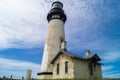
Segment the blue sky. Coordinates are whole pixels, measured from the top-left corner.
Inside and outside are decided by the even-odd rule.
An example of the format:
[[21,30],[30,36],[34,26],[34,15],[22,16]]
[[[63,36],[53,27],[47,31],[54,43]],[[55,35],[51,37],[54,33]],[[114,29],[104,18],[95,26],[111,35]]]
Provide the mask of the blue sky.
[[[37,77],[36,73],[40,71],[40,67],[44,48],[45,38],[47,32],[48,24],[46,17],[48,12],[51,8],[51,5],[54,0],[0,0],[0,66],[0,77],[4,76],[4,75],[8,77],[12,75],[17,78],[21,78],[21,76],[26,76],[26,70],[28,69],[32,69],[32,77]],[[91,52],[91,54],[96,53],[101,57],[103,65],[102,68],[103,73],[103,77],[116,77],[116,78],[120,76],[120,67],[119,69],[120,63],[120,30],[120,1],[118,0],[60,0],[64,5],[64,9],[66,13],[67,17],[67,20],[65,24],[65,32],[67,44],[67,48],[70,52],[84,56],[85,49],[89,49]]]

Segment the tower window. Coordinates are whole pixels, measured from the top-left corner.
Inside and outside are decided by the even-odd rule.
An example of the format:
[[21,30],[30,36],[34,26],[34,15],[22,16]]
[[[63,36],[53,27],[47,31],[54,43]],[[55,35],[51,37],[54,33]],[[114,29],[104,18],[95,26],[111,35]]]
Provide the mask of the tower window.
[[52,15],[52,18],[54,18],[54,15]]
[[60,18],[60,15],[58,15],[58,18]]
[[59,15],[55,15],[55,18],[59,17],[57,16]]
[[65,73],[68,73],[68,61],[66,61],[65,64]]
[[57,67],[57,74],[59,74],[59,72],[60,64],[58,62]]

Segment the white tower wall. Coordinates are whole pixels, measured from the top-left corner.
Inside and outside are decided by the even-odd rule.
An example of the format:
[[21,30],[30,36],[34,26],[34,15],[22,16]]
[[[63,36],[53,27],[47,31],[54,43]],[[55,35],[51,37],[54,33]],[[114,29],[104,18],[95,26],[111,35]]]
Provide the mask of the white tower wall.
[[64,26],[64,22],[62,20],[58,19],[54,19],[50,21],[48,25],[48,31],[46,39],[45,46],[44,50],[42,63],[41,70],[43,72],[47,71],[51,71],[52,69],[52,67],[50,63],[51,59],[57,54],[61,47],[61,39],[65,39]]

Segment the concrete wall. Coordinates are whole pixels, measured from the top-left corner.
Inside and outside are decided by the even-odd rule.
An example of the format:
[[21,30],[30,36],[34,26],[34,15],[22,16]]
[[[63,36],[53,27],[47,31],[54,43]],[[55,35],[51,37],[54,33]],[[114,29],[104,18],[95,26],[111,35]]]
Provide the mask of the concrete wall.
[[101,65],[99,64],[97,64],[94,71],[94,76],[98,78],[102,78],[102,74]]
[[[56,60],[54,64],[53,71],[53,79],[74,79],[74,66],[73,59],[69,56],[65,54],[60,54],[58,58]],[[68,73],[65,73],[65,62],[68,61]],[[60,65],[60,71],[58,75],[56,71],[57,71],[57,63],[61,64]]]
[[78,59],[74,59],[74,71],[75,79],[88,79],[88,72],[89,74],[88,70],[87,61],[82,60]]
[[90,74],[88,66],[88,61],[78,59],[74,59],[74,71],[75,79],[84,79],[97,78],[102,78],[101,64],[100,66],[100,64],[96,64],[96,66],[94,70],[94,66],[92,63],[93,71],[93,76],[90,76]]

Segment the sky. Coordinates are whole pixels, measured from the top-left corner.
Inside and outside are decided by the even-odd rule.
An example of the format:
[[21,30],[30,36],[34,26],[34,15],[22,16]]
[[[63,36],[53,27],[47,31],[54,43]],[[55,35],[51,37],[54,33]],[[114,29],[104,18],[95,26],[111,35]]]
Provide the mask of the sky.
[[[32,69],[32,77],[35,78],[37,77],[37,73],[40,72],[40,69],[43,52],[44,49],[45,39],[47,33],[48,23],[46,18],[48,13],[51,8],[51,4],[56,0],[0,0],[0,77],[6,76],[7,77],[13,76],[13,78],[21,78],[22,76],[26,77],[26,73],[27,69]],[[64,26],[65,26],[65,36],[67,43],[67,49],[68,51],[78,55],[85,56],[85,50],[89,49],[91,52],[91,54],[97,53],[100,57],[102,59],[101,63],[103,63],[102,67],[102,71],[103,77],[118,78],[120,77],[120,67],[119,69],[120,63],[120,10],[120,1],[118,0],[58,0],[63,3],[64,7],[63,8],[67,16],[67,20]]]

